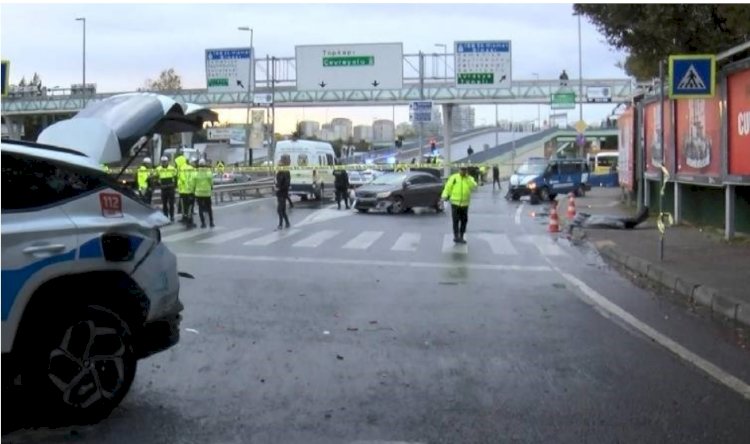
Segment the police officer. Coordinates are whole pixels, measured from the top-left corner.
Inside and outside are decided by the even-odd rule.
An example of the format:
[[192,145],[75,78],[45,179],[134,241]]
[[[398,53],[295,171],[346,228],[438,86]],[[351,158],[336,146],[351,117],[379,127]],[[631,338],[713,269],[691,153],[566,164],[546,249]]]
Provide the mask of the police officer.
[[500,178],[499,167],[497,164],[494,164],[492,168],[493,184],[493,192],[495,188],[495,184],[497,184],[498,190],[501,190]]
[[277,230],[281,230],[283,227],[284,222],[287,229],[290,227],[289,219],[287,214],[286,207],[287,200],[289,197],[289,193],[291,178],[289,170],[289,165],[290,161],[289,156],[282,156],[279,162],[279,167],[276,174],[275,183],[277,201],[278,225]]
[[198,212],[201,223],[201,228],[206,228],[204,212],[208,213],[210,228],[215,228],[212,210],[212,200],[211,200],[213,184],[213,174],[205,159],[200,159],[198,163],[198,168],[195,173],[194,178],[194,192],[198,207]]
[[158,178],[161,191],[162,206],[163,214],[169,217],[172,222],[174,222],[175,190],[177,182],[177,171],[175,167],[169,164],[169,158],[163,155],[160,160],[162,164],[156,168],[156,174]]
[[343,197],[343,199],[347,210],[350,208],[349,204],[348,191],[350,186],[348,174],[346,170],[342,166],[337,166],[333,173],[334,177],[335,197],[339,211],[341,208],[341,201]]
[[452,216],[454,239],[454,243],[466,243],[465,236],[466,227],[468,222],[468,211],[471,198],[471,194],[477,185],[473,177],[468,174],[468,168],[465,166],[461,166],[459,172],[450,176],[447,181],[442,194],[442,199],[450,201],[452,210]]
[[186,224],[188,228],[194,227],[193,215],[194,195],[194,180],[195,167],[192,165],[197,165],[197,159],[193,158],[190,163],[185,163],[178,173],[178,190],[182,207],[182,217],[181,221]]
[[[178,177],[178,185],[179,183],[182,168],[187,164],[187,158],[185,157],[181,148],[176,149],[176,155],[174,159],[174,164],[176,168]],[[177,202],[177,211],[182,214],[184,210],[181,197]],[[179,190],[179,184],[178,187]]]
[[138,190],[147,204],[151,205],[153,191],[152,184],[152,177],[154,174],[151,158],[147,157],[143,159],[143,164],[137,169],[137,184]]

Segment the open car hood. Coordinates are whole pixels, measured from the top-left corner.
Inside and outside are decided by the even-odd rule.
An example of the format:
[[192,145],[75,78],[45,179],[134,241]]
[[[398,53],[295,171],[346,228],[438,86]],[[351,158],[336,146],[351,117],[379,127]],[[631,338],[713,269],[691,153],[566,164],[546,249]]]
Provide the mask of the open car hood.
[[200,130],[205,122],[218,120],[217,113],[199,105],[181,103],[167,96],[151,93],[127,93],[110,97],[100,101],[92,102],[72,118],[53,124],[42,131],[36,142],[69,148],[83,153],[100,163],[117,162],[131,155],[130,150],[142,137],[158,133],[163,135]]

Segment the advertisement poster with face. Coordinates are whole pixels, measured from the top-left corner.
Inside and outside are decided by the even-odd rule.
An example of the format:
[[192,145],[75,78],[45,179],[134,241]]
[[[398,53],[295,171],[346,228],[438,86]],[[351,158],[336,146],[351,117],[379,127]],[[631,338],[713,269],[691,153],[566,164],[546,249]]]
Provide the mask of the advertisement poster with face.
[[618,127],[619,131],[618,146],[619,159],[618,164],[619,181],[621,186],[625,187],[628,191],[633,191],[634,161],[634,148],[633,125],[633,108],[628,108],[618,119]]
[[646,164],[646,170],[648,173],[657,174],[661,171],[662,162],[664,161],[669,171],[673,171],[673,138],[671,110],[672,105],[670,101],[665,100],[663,105],[664,113],[664,141],[662,141],[662,119],[661,117],[662,109],[658,102],[652,103],[645,106],[644,111],[645,130]]
[[728,109],[729,175],[750,176],[750,69],[728,76]]
[[711,99],[687,99],[678,101],[677,112],[678,173],[683,174],[714,177],[720,175],[720,155],[721,127],[719,105],[721,101],[717,98]]

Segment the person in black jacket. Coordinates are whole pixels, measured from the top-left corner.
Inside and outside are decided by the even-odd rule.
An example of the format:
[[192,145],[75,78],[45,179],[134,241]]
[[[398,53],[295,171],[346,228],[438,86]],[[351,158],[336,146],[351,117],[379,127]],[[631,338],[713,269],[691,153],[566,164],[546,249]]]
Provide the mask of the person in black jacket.
[[349,203],[348,191],[350,186],[348,175],[346,170],[339,166],[333,171],[334,177],[335,197],[339,211],[341,208],[341,201],[343,197],[343,199],[347,210],[350,208]]
[[288,157],[282,157],[279,163],[279,168],[276,174],[275,182],[277,202],[277,209],[279,220],[277,230],[283,229],[283,222],[287,228],[291,227],[287,213],[286,204],[289,198],[290,180],[291,180],[290,173],[288,169]]

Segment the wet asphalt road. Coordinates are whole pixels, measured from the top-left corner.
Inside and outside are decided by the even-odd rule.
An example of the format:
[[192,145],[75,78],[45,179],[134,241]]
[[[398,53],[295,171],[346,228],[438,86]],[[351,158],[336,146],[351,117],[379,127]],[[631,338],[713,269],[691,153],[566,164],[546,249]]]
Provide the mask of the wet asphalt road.
[[641,321],[744,382],[750,382],[750,353],[738,345],[733,330],[667,298],[633,285],[603,264],[590,249],[546,234],[546,222],[530,217],[531,206],[508,202],[486,186],[476,193],[470,215],[467,248],[443,242],[450,229],[450,216],[429,211],[396,216],[338,211],[329,204],[300,203],[291,211],[292,231],[273,234],[276,201],[269,199],[217,209],[217,229],[186,235],[177,227],[164,230],[164,239],[179,256],[180,268],[197,277],[183,282],[182,297],[185,307],[181,342],[174,348],[141,362],[131,393],[110,418],[97,425],[49,430],[20,430],[3,436],[3,442],[160,443],[338,443],[373,442],[488,443],[509,442],[622,443],[750,443],[750,401],[620,320],[597,308],[560,272],[570,274]]

